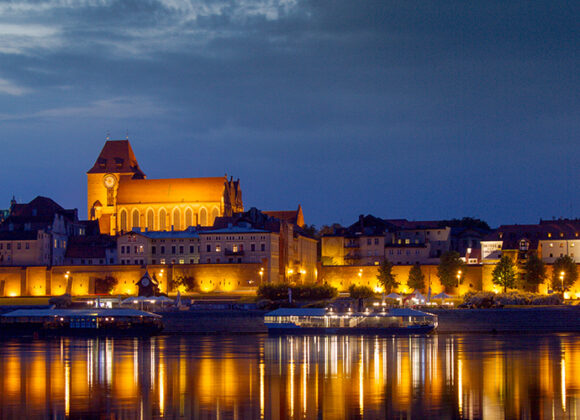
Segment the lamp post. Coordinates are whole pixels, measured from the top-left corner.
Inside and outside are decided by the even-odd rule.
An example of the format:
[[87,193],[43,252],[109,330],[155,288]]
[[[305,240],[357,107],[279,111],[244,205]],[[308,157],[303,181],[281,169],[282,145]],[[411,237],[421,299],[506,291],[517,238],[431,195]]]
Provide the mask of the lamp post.
[[564,283],[565,271],[561,271],[560,274],[559,279],[560,277],[562,289],[562,293],[564,294]]
[[459,269],[456,276],[457,278],[457,288],[459,288],[460,278],[461,280],[462,271],[460,270]]
[[264,271],[263,267],[262,267],[259,272],[260,278],[260,285],[264,284],[263,283],[263,279]]

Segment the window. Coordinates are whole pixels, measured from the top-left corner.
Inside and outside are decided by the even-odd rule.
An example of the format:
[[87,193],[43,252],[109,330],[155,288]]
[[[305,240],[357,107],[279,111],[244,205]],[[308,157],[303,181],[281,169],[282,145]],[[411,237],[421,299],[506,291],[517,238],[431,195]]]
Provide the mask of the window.
[[251,250],[252,252],[255,251],[255,244],[251,244]]
[[194,253],[194,247],[195,246],[191,245],[189,247],[189,253]]
[[156,263],[156,259],[152,259],[152,264],[155,265]]
[[236,253],[238,252],[238,247],[237,245],[233,245],[232,250],[235,254]]
[[186,228],[192,226],[193,226],[193,214],[191,209],[189,207],[185,212],[185,226]]
[[261,245],[261,251],[264,252],[265,250],[265,245],[263,242]]
[[171,252],[172,254],[176,254],[176,247],[174,244],[171,248]]
[[17,244],[17,249],[20,250],[21,248],[21,244],[19,241]]
[[159,211],[159,230],[163,231],[166,230],[166,226],[167,214],[164,208]]
[[120,219],[120,230],[123,231],[127,231],[127,218],[128,220],[127,211],[124,209],[121,210]]
[[156,253],[156,246],[152,246],[151,249],[152,256],[153,255],[157,254]]
[[149,209],[147,212],[146,222],[146,226],[148,230],[154,230],[154,213],[152,209]]
[[136,209],[134,209],[132,213],[132,226],[133,228],[138,227],[140,227],[140,218],[139,211]]
[[26,250],[30,249],[30,245],[27,241],[27,243],[25,243],[25,249],[28,249]]
[[125,252],[125,247],[123,246],[121,246],[121,254],[124,254]]
[[184,264],[185,262],[185,260],[183,259],[179,259],[179,264]]
[[172,220],[173,218],[173,225],[175,230],[181,230],[181,225],[180,221],[181,217],[180,210],[177,208],[176,207],[173,211]]
[[209,244],[207,244],[206,250],[207,252],[211,252],[211,245]]
[[192,259],[190,259],[189,262],[189,264],[194,264],[194,260]]
[[164,265],[165,263],[166,265],[166,261],[163,257],[160,261],[160,263]]
[[217,244],[215,248],[215,252],[221,252],[221,245],[219,244]]
[[161,254],[165,254],[165,247],[163,244],[160,248],[160,252]]
[[371,240],[372,242],[371,238],[368,238],[367,241],[367,245],[371,245],[372,244]]
[[374,244],[377,245],[379,244],[379,238],[375,238],[374,240]]
[[180,245],[179,248],[179,253],[182,254],[184,253],[184,246]]

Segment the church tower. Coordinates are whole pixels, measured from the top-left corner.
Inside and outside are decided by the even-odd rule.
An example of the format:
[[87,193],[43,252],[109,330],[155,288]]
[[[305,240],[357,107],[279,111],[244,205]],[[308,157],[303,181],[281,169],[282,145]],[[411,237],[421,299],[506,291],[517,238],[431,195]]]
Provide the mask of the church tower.
[[121,179],[146,179],[145,175],[140,169],[130,144],[128,140],[107,140],[100,154],[92,168],[87,173],[87,207],[89,220],[99,220],[100,233],[113,235],[117,234],[117,223],[116,219],[117,209],[117,193]]

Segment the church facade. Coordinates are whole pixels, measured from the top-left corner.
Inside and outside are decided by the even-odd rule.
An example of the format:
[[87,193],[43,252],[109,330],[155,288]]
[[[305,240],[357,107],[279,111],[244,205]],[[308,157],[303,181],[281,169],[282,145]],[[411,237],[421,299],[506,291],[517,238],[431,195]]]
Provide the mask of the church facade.
[[243,212],[242,194],[239,180],[223,177],[163,179],[147,179],[145,173],[141,170],[128,140],[108,140],[92,168],[87,173],[87,207],[89,220],[98,220],[101,233],[116,235],[137,228],[156,231],[173,230],[184,230],[191,226],[212,226],[216,217],[230,216],[235,212]]

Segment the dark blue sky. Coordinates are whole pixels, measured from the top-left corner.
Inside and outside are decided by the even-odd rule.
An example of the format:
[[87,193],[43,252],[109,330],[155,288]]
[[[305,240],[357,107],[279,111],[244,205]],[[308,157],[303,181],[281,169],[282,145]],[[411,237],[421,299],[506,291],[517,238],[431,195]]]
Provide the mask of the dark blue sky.
[[580,1],[361,1],[241,0],[237,1],[113,0],[0,1],[0,140],[2,147],[0,198],[6,208],[13,193],[22,202],[43,194],[86,215],[86,171],[93,165],[109,131],[113,139],[129,137],[142,168],[150,178],[232,175],[241,178],[245,205],[266,210],[294,209],[301,202],[308,224],[351,223],[363,212],[386,218],[435,219],[471,216],[482,218],[495,226],[504,223],[535,223],[540,218],[580,216],[579,61]]

